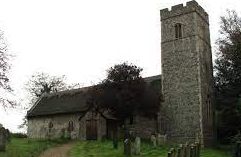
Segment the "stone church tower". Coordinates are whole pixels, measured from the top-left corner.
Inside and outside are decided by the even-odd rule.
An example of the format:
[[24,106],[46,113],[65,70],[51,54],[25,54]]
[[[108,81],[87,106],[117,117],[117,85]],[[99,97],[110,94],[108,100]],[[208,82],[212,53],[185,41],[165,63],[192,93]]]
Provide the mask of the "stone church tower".
[[162,72],[162,90],[164,101],[162,105],[165,115],[165,125],[162,124],[161,131],[167,134],[170,139],[176,142],[180,142],[193,141],[199,139],[205,145],[211,144],[213,137],[213,84],[212,59],[210,42],[209,21],[208,15],[204,10],[196,1],[191,1],[186,3],[186,7],[181,4],[172,6],[171,10],[165,9],[161,10],[161,50]]

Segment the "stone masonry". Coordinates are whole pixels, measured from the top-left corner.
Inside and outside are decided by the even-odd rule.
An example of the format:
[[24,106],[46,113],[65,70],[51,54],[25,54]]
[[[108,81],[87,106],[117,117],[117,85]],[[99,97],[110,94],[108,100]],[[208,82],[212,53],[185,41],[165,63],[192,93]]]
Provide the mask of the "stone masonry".
[[157,120],[153,118],[143,117],[145,116],[136,115],[134,119],[135,119],[133,124],[129,125],[131,124],[126,123],[126,125],[130,131],[133,131],[136,135],[137,136],[144,139],[148,139],[150,138],[152,134],[156,134],[158,132],[157,127]]
[[170,140],[177,142],[193,141],[198,138],[205,145],[212,143],[213,133],[213,111],[212,107],[213,101],[213,84],[212,59],[210,42],[209,21],[208,15],[204,10],[196,1],[190,1],[184,6],[181,4],[172,6],[171,10],[165,9],[161,10],[161,57],[162,63],[162,91],[164,98],[163,109],[166,116],[166,120],[164,129],[159,131],[166,133]]
[[[92,112],[88,112],[83,116],[77,113],[75,114],[71,114],[53,115],[38,117],[29,118],[28,121],[28,137],[31,138],[44,139],[51,138],[51,139],[64,137],[67,133],[70,139],[78,139],[85,140],[86,138],[86,121],[92,118]],[[99,114],[97,114],[94,118],[97,122],[97,139],[99,140],[106,135],[106,120]],[[73,122],[73,130],[69,132],[68,131],[68,125],[70,121]],[[51,129],[50,127],[50,122],[52,125]]]

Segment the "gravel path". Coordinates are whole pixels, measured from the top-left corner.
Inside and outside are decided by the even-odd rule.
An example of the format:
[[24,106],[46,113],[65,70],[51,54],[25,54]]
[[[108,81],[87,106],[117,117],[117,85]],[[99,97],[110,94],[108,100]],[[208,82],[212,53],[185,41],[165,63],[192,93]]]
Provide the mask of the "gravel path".
[[55,147],[51,148],[43,152],[39,157],[69,157],[69,153],[70,149],[74,146],[74,143],[72,142],[70,143],[65,144]]

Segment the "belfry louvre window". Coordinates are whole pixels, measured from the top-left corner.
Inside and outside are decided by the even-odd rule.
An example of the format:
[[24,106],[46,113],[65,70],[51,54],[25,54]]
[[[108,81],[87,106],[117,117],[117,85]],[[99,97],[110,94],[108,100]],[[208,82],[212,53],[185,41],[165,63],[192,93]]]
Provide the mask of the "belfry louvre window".
[[182,38],[183,35],[182,30],[182,24],[178,23],[176,24],[175,25],[175,38],[178,39]]

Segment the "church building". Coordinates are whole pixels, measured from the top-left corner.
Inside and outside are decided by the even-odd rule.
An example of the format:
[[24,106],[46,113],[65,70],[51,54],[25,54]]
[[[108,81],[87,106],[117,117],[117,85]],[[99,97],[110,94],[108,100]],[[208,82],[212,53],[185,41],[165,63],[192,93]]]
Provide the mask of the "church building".
[[[158,86],[159,92],[162,92],[163,100],[160,111],[156,119],[150,119],[139,116],[135,120],[130,126],[144,138],[148,138],[154,133],[166,134],[169,141],[181,143],[188,141],[192,142],[199,139],[203,145],[208,145],[212,143],[214,136],[213,104],[214,99],[213,82],[213,74],[212,57],[210,41],[209,20],[208,14],[205,11],[195,0],[186,3],[185,5],[181,4],[173,6],[169,9],[164,9],[160,11],[161,32],[161,62],[162,70],[161,75],[145,78],[148,83]],[[27,113],[28,121],[28,136],[31,138],[38,138],[59,137],[64,136],[65,131],[70,132],[71,138],[84,140],[89,139],[99,139],[112,136],[113,128],[116,119],[110,115],[106,114],[94,114],[88,106],[86,102],[86,91],[88,87],[84,88],[60,92],[47,95],[43,95]],[[156,81],[160,83],[153,83]]]

